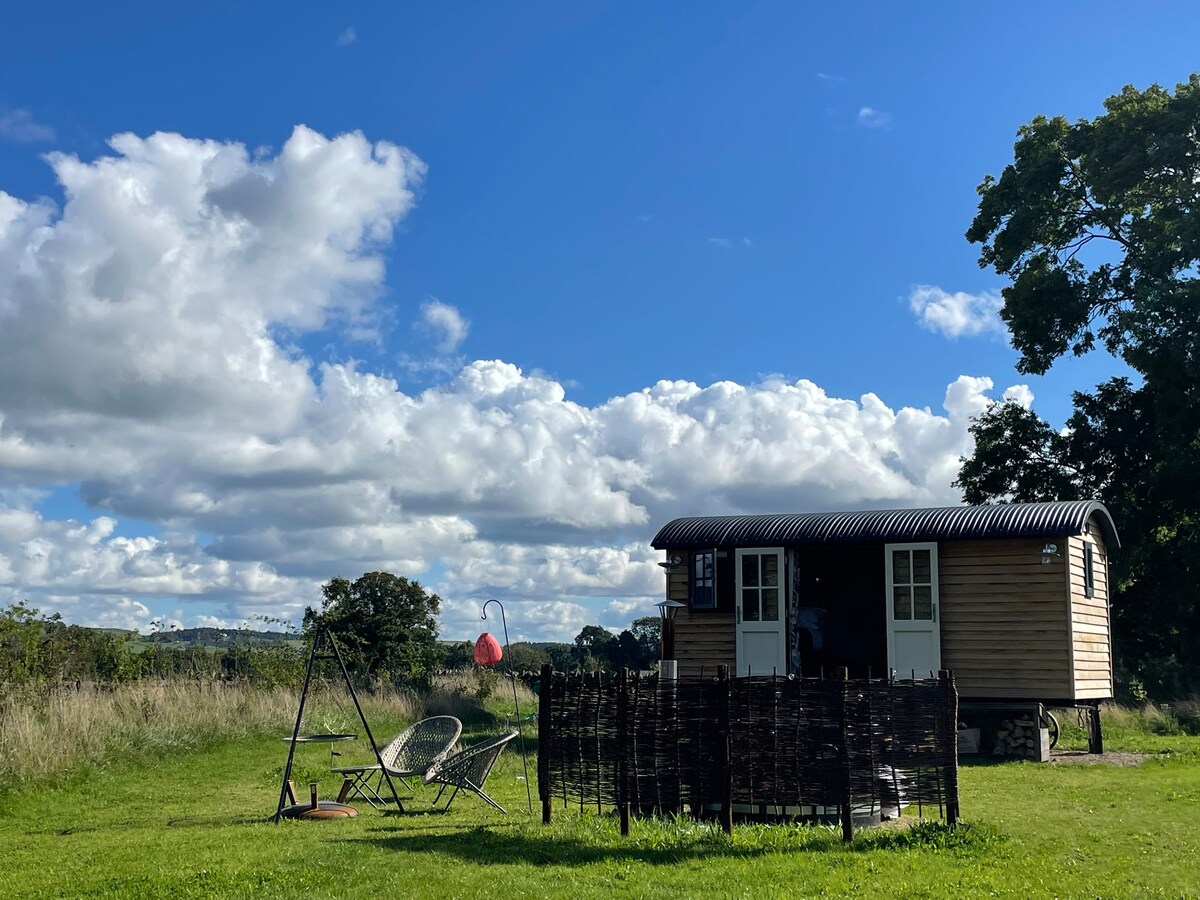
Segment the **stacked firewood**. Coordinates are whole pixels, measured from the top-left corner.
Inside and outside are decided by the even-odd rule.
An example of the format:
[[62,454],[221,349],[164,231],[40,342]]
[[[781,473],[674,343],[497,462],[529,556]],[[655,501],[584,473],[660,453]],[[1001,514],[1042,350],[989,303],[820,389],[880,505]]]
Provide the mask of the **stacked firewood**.
[[997,730],[993,755],[1002,756],[1013,756],[1037,759],[1040,755],[1041,734],[1039,724],[1031,718],[1005,719]]

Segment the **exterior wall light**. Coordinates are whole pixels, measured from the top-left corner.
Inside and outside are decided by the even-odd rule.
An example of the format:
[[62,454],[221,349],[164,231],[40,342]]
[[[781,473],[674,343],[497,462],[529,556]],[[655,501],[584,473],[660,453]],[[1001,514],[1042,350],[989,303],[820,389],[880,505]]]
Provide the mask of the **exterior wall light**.
[[674,632],[673,625],[674,619],[679,609],[684,608],[686,604],[675,600],[667,599],[656,604],[659,610],[661,619],[661,659],[666,660],[674,660]]

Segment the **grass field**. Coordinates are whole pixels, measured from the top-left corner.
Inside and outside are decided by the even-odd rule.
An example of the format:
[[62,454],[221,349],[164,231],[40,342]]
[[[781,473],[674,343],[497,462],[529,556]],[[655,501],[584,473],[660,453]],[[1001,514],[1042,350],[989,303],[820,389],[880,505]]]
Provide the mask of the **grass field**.
[[[506,752],[487,787],[509,812],[495,813],[474,797],[460,795],[448,815],[428,811],[432,794],[420,789],[404,814],[374,812],[364,804],[356,820],[270,824],[287,747],[276,734],[241,735],[174,755],[84,768],[57,784],[44,783],[0,795],[0,839],[5,861],[1,893],[10,897],[591,897],[843,897],[1200,897],[1200,737],[1156,734],[1132,720],[1110,730],[1109,747],[1154,754],[1138,767],[967,763],[961,771],[962,809],[969,826],[951,831],[935,823],[910,829],[864,829],[848,848],[833,829],[802,826],[737,826],[732,837],[692,821],[635,821],[631,838],[621,838],[613,817],[557,810],[550,828],[528,813],[519,752]],[[324,797],[335,792],[326,748],[299,750],[297,782],[319,778]],[[382,713],[377,730],[390,735],[401,723]]]

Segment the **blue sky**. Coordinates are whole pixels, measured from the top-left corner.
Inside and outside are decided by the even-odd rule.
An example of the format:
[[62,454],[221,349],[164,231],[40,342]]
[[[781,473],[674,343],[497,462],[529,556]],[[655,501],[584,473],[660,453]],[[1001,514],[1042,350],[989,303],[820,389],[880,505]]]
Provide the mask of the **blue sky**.
[[1042,379],[1018,375],[994,311],[1002,284],[964,240],[981,178],[1009,162],[1016,129],[1038,113],[1093,117],[1125,83],[1175,85],[1194,67],[1195,9],[1180,3],[1133,15],[1125,5],[1007,5],[1001,14],[958,4],[861,4],[824,10],[801,4],[318,4],[121,3],[63,11],[30,3],[7,15],[0,41],[0,228],[0,360],[0,602],[24,598],[75,621],[143,626],[152,618],[232,625],[256,615],[295,616],[325,579],[383,567],[422,579],[445,598],[444,635],[467,638],[483,597],[510,600],[517,633],[567,639],[590,621],[615,627],[651,610],[662,583],[647,541],[674,515],[956,503],[950,483],[970,415],[1006,392],[1061,424],[1071,392],[1109,376],[1116,365],[1103,357],[1061,363]]

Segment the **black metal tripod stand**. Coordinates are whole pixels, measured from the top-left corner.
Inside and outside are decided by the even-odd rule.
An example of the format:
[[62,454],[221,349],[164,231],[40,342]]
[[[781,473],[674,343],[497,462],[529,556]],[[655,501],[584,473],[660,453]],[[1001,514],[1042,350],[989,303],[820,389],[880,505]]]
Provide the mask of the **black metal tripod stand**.
[[297,714],[291,739],[277,809],[272,821],[278,822],[282,815],[290,795],[289,787],[296,745],[300,738],[300,728],[316,660],[336,660],[342,676],[352,698],[367,737],[370,742],[383,777],[386,781],[400,812],[404,810],[391,776],[381,756],[381,752],[375,741],[335,639],[325,626],[319,626],[314,635],[307,666]]

